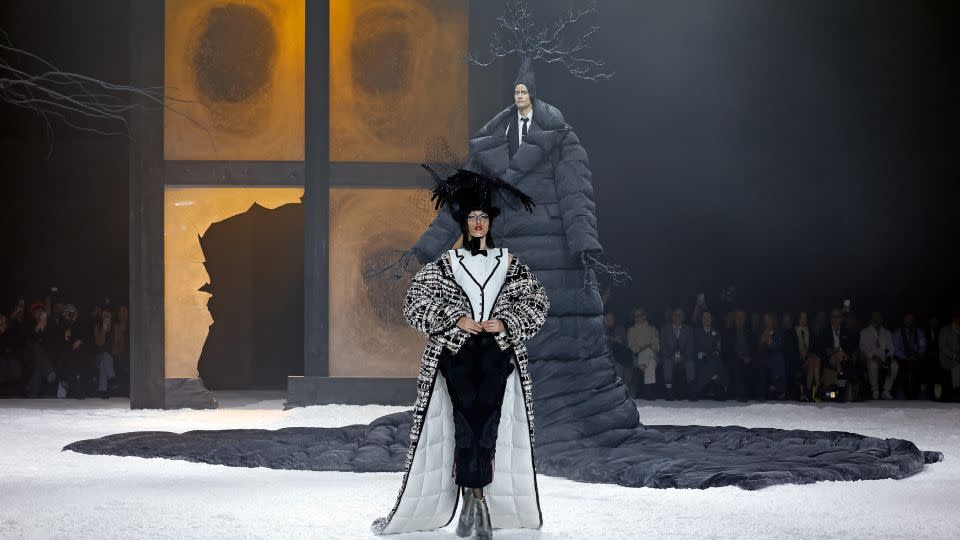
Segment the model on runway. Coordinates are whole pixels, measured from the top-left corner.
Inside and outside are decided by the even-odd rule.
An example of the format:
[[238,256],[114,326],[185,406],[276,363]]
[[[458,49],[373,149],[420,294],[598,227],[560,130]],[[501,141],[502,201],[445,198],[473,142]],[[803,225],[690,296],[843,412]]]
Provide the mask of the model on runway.
[[[405,299],[404,313],[410,324],[430,337],[423,357],[406,471],[397,504],[389,517],[374,521],[373,530],[379,534],[425,530],[444,526],[451,521],[460,494],[464,498],[456,534],[467,537],[474,529],[478,538],[491,538],[493,528],[519,527],[538,528],[542,525],[533,455],[533,425],[531,388],[523,341],[537,333],[544,321],[550,304],[544,289],[530,270],[504,248],[495,247],[489,227],[501,210],[492,204],[493,195],[516,197],[530,211],[534,201],[502,180],[462,170],[443,180],[429,168],[437,183],[433,193],[438,207],[445,204],[463,232],[462,248],[449,250],[437,260],[427,264],[415,275]],[[525,436],[516,441],[514,423],[526,421]],[[496,469],[499,451],[501,455],[501,469]]]

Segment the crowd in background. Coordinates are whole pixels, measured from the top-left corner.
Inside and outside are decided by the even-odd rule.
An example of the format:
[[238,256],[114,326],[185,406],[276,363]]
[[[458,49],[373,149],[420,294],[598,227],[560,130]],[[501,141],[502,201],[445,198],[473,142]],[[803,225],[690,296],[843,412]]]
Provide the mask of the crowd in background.
[[700,296],[691,312],[692,322],[687,323],[687,312],[681,308],[666,308],[661,319],[653,323],[649,313],[641,307],[633,308],[630,328],[620,323],[612,311],[605,311],[604,321],[617,372],[635,399],[734,399],[741,400],[858,401],[866,399],[926,399],[950,401],[960,400],[960,305],[953,308],[951,319],[944,324],[934,315],[921,320],[915,312],[898,313],[891,330],[881,311],[873,311],[864,325],[847,303],[830,311],[788,313],[752,312],[731,304],[720,310],[711,310]]
[[87,313],[82,313],[75,304],[65,302],[56,287],[51,287],[46,298],[27,303],[25,299],[18,300],[9,311],[0,312],[0,397],[39,398],[44,397],[73,398],[129,396],[129,381],[128,332],[129,312],[126,306],[114,307],[108,299],[97,303]]

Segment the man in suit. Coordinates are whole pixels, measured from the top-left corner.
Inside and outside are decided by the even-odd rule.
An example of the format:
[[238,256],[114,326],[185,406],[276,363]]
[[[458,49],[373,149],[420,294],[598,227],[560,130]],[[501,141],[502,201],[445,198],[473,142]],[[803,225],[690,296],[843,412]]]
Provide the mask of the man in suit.
[[903,325],[893,332],[894,355],[898,362],[901,370],[900,381],[905,394],[908,399],[916,399],[920,391],[920,386],[923,375],[923,362],[926,354],[927,344],[923,330],[915,325],[915,318],[913,312],[907,311],[903,316]]
[[764,368],[756,359],[756,347],[757,341],[749,323],[746,311],[742,308],[737,308],[734,313],[734,323],[732,328],[727,329],[723,342],[723,350],[726,354],[728,371],[731,373],[733,390],[739,401],[746,401],[749,395],[764,396]]
[[[813,331],[809,324],[808,312],[799,312],[797,325],[790,329],[784,328],[785,338],[785,346],[787,355],[788,365],[796,367],[801,377],[800,386],[800,400],[805,401],[819,401],[817,389],[820,384],[820,371],[821,361],[817,344]],[[794,380],[792,375],[789,380]]]
[[843,369],[849,379],[851,375],[855,355],[859,348],[859,336],[854,334],[845,326],[843,312],[835,307],[830,314],[830,324],[815,341],[820,350],[820,356],[825,362],[824,367],[833,370],[838,375]]
[[506,132],[508,139],[508,148],[510,160],[512,159],[519,148],[524,142],[523,138],[527,135],[528,131],[533,125],[533,107],[530,92],[526,84],[520,83],[515,85],[514,94],[514,98],[517,109],[517,114],[515,119],[507,124]]
[[702,326],[696,329],[694,333],[694,341],[696,360],[695,372],[697,376],[694,391],[697,397],[702,396],[711,386],[714,396],[720,399],[724,398],[727,381],[722,358],[722,341],[720,332],[712,325],[713,320],[712,313],[704,307],[701,311]]
[[665,325],[661,330],[660,338],[661,348],[661,362],[663,366],[663,376],[668,400],[673,400],[675,396],[672,384],[674,367],[681,364],[685,368],[688,396],[691,400],[696,400],[696,396],[692,391],[695,381],[696,374],[694,362],[694,338],[692,328],[687,325],[683,324],[684,312],[682,308],[675,308],[671,314],[671,322]]

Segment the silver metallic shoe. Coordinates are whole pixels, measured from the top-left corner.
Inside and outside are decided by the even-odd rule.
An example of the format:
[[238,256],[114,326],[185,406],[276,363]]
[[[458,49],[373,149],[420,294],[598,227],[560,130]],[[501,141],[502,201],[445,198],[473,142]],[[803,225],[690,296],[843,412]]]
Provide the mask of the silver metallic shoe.
[[461,537],[466,537],[471,535],[474,527],[476,506],[472,488],[462,487],[462,504],[456,534]]
[[484,495],[484,498],[475,498],[476,515],[475,516],[475,524],[476,538],[479,540],[490,540],[492,537],[492,529],[488,506]]

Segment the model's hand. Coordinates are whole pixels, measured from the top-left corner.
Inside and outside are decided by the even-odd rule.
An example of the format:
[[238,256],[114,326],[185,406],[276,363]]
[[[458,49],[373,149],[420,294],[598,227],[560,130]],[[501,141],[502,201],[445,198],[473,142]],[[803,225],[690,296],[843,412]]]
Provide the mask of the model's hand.
[[468,316],[462,316],[457,322],[457,326],[470,334],[477,334],[484,329],[481,324],[474,320]]
[[505,329],[504,325],[502,321],[498,319],[491,319],[480,323],[485,331],[495,333],[499,333]]

